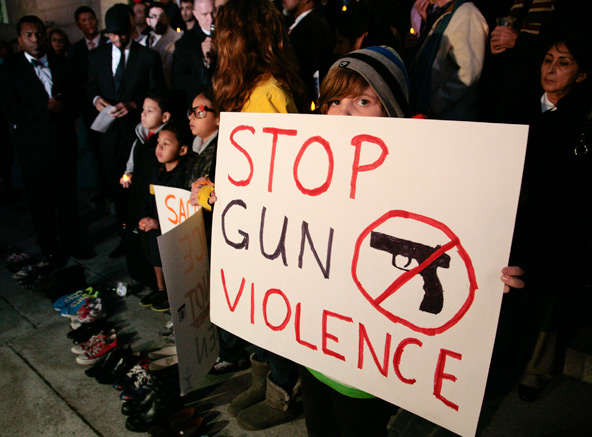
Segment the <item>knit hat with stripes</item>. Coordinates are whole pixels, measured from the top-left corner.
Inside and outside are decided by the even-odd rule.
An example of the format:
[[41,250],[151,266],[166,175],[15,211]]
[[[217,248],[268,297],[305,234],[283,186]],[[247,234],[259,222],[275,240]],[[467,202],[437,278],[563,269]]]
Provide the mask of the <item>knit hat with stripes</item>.
[[349,53],[335,62],[331,68],[346,68],[357,72],[366,80],[379,98],[389,117],[411,117],[411,112],[409,105],[409,94],[410,88],[408,75],[403,62],[399,56],[392,48],[385,46],[374,46]]

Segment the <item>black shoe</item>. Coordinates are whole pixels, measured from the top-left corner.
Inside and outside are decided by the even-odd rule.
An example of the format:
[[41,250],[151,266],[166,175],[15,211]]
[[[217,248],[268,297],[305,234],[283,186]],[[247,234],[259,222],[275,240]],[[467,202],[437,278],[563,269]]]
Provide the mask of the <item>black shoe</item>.
[[136,415],[136,416],[141,414],[145,411],[149,409],[156,396],[156,394],[152,389],[144,398],[135,400],[131,400],[123,403],[121,410],[122,415],[129,416]]
[[170,305],[168,300],[168,296],[166,291],[163,291],[159,297],[153,302],[152,306],[152,310],[159,312],[162,312],[167,311],[170,309]]
[[123,238],[118,245],[108,256],[113,259],[119,258],[125,255],[126,253],[126,245],[124,241],[123,242]]
[[77,344],[83,343],[88,340],[91,336],[96,334],[104,330],[108,331],[114,327],[103,318],[88,324],[82,324],[82,326],[77,329],[68,332],[67,337],[73,340],[74,343]]
[[153,304],[161,299],[162,294],[166,295],[166,291],[162,290],[155,289],[147,295],[141,299],[140,304],[145,307],[148,307],[153,305]]
[[85,369],[85,374],[90,377],[96,378],[96,377],[104,372],[110,371],[128,347],[128,345],[123,345],[115,348],[111,350],[101,358],[102,359],[93,366],[86,370]]
[[518,395],[521,400],[528,402],[534,402],[537,400],[543,389],[543,387],[539,388],[530,387],[525,385],[520,384],[517,389]]

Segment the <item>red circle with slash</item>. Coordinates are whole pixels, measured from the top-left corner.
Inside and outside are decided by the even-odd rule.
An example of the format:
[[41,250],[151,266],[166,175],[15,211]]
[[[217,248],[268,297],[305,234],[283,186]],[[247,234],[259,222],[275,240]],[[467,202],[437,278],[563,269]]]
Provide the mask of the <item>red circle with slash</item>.
[[[444,332],[459,322],[469,309],[473,302],[477,285],[475,274],[471,259],[457,237],[446,225],[431,218],[402,210],[391,210],[365,228],[356,241],[351,270],[352,277],[359,290],[374,308],[394,323],[399,323],[417,332],[433,336]],[[379,226],[393,218],[400,218],[409,219],[421,222],[440,230],[451,240],[438,249],[425,261],[416,267],[400,275],[378,298],[374,298],[367,292],[357,276],[357,267],[361,245],[371,232]],[[439,327],[429,328],[418,326],[403,318],[395,315],[381,306],[382,302],[398,290],[411,279],[417,275],[440,256],[455,247],[466,267],[469,281],[469,292],[466,300],[460,308],[451,318]]]

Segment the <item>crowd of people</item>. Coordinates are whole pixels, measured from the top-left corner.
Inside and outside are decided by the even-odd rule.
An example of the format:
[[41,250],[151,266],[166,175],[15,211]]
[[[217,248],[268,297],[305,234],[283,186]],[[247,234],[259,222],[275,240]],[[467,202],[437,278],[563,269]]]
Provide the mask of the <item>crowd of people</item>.
[[[3,117],[16,150],[39,248],[48,261],[89,255],[81,244],[76,201],[76,138],[73,122],[80,117],[100,170],[100,185],[113,203],[121,239],[111,258],[126,255],[130,276],[154,289],[140,303],[159,312],[170,309],[156,239],[160,232],[151,184],[190,189],[192,202],[210,210],[216,199],[214,190],[205,202],[199,191],[215,182],[217,134],[220,112],[268,112],[390,117],[420,116],[436,119],[530,124],[531,129],[510,264],[501,271],[506,288],[525,288],[504,299],[488,387],[490,396],[508,389],[521,378],[520,393],[524,400],[534,400],[557,369],[561,346],[582,316],[585,305],[569,306],[564,295],[589,302],[592,234],[587,230],[592,214],[586,200],[592,191],[590,128],[592,113],[589,84],[590,54],[588,37],[579,27],[583,14],[566,1],[521,0],[491,3],[465,0],[368,1],[268,0],[173,0],[114,5],[105,12],[105,34],[99,32],[96,12],[82,5],[73,16],[84,37],[70,46],[67,35],[57,27],[49,31],[38,16],[22,16],[16,28],[21,51],[0,63]],[[385,435],[387,422],[397,407],[260,348],[249,356],[243,339],[220,329],[221,352],[212,373],[226,373],[252,366],[252,387],[232,401],[229,411],[245,429],[263,429],[294,419],[299,413],[295,400],[301,387],[307,429],[310,435]],[[552,246],[571,256],[569,264],[555,270],[548,267]],[[99,113],[108,114],[109,124],[96,132],[93,124]],[[206,230],[211,231],[211,215],[205,214]]]

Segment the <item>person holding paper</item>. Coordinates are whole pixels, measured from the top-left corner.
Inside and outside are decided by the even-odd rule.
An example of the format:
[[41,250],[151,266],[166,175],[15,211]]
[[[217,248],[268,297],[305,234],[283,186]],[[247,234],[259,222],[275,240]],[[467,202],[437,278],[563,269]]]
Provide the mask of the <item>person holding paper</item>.
[[119,183],[120,178],[124,171],[134,139],[135,128],[140,120],[141,107],[145,97],[149,91],[158,92],[164,88],[164,81],[160,57],[157,52],[142,46],[131,38],[132,23],[130,10],[126,5],[119,3],[108,9],[105,17],[106,29],[112,44],[100,46],[89,54],[89,69],[88,92],[97,111],[107,110],[114,119],[105,132],[100,135],[101,155],[108,193],[114,203],[118,223],[121,227],[121,241],[117,248],[110,254],[111,258],[125,255],[125,236],[128,196]]

